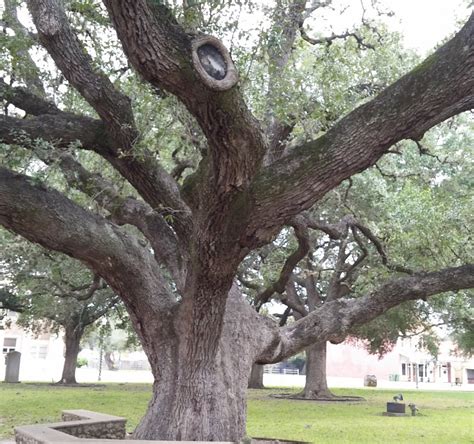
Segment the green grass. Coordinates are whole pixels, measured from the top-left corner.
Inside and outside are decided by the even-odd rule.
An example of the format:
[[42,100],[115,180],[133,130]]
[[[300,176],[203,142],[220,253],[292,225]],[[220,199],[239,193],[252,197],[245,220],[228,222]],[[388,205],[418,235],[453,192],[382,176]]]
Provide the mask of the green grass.
[[[465,392],[445,392],[403,391],[406,401],[416,403],[422,414],[416,417],[385,417],[381,415],[386,403],[397,392],[393,391],[372,389],[358,390],[352,389],[334,390],[336,394],[356,395],[365,397],[367,402],[356,404],[326,404],[303,401],[274,399],[268,395],[290,391],[287,389],[249,390],[248,417],[248,435],[270,437],[332,444],[337,443],[409,443],[450,444],[474,442],[473,412],[474,394]],[[13,427],[17,425],[49,422],[59,420],[61,410],[80,408],[127,417],[129,430],[133,430],[146,408],[151,392],[150,384],[110,384],[94,387],[67,388],[41,384],[22,383],[16,385],[0,384],[0,438],[10,438],[13,433]]]
[[421,414],[415,417],[386,417],[381,414],[386,408],[386,402],[391,400],[396,391],[367,389],[334,389],[334,394],[363,396],[368,402],[356,404],[327,404],[292,400],[268,399],[268,393],[286,392],[290,390],[250,390],[248,409],[248,431],[251,436],[264,436],[331,444],[338,443],[381,443],[385,444],[400,443],[424,443],[437,444],[474,443],[473,412],[474,394],[465,392],[445,392],[403,391],[406,403],[413,402],[418,406]]

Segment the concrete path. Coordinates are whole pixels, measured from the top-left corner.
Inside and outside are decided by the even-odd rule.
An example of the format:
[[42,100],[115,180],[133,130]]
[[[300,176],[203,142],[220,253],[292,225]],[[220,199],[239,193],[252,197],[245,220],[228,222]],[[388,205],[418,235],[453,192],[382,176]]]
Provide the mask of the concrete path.
[[[461,386],[456,386],[449,383],[419,383],[418,388],[415,382],[390,381],[384,380],[379,378],[377,388],[399,390],[417,390],[467,391],[474,392],[474,384],[465,384]],[[110,371],[103,368],[101,376],[101,382],[106,383],[153,383],[153,378],[151,372],[144,370],[128,370]],[[264,385],[267,387],[304,387],[305,379],[305,375],[275,374],[266,374],[264,376]],[[328,384],[330,388],[363,388],[363,378],[328,377]],[[76,373],[77,381],[81,383],[98,383],[98,370],[90,368],[79,368]],[[29,369],[29,373],[24,375],[23,382],[53,382],[59,380],[60,375],[55,379],[46,379],[44,375],[34,370],[36,369]]]

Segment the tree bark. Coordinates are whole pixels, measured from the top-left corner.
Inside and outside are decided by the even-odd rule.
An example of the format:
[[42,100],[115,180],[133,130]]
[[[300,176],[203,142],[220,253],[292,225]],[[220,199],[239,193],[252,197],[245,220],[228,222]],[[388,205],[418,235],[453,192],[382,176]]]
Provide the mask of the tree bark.
[[113,358],[112,357],[112,352],[108,351],[104,353],[104,359],[106,363],[108,370],[114,371],[117,370],[116,364]]
[[58,384],[77,384],[76,378],[77,358],[80,351],[80,342],[84,332],[83,328],[77,325],[67,325],[65,328],[65,359],[61,378]]
[[264,370],[264,366],[256,363],[255,362],[252,366],[248,384],[248,388],[257,389],[263,389],[264,387],[263,380]]
[[330,399],[335,397],[330,391],[327,384],[326,362],[327,352],[327,342],[323,341],[315,344],[306,349],[306,375],[305,386],[301,396],[307,399]]
[[[245,303],[239,291],[234,286],[227,301],[222,331],[215,348],[210,348],[208,343],[214,343],[215,330],[207,321],[200,318],[193,318],[189,323],[175,322],[174,333],[157,347],[156,341],[143,344],[149,358],[155,378],[153,389],[153,396],[146,414],[134,433],[134,439],[151,439],[187,441],[239,441],[246,435],[246,395],[248,379],[259,343],[255,328],[260,318],[249,305]],[[146,330],[149,325],[142,325]]]

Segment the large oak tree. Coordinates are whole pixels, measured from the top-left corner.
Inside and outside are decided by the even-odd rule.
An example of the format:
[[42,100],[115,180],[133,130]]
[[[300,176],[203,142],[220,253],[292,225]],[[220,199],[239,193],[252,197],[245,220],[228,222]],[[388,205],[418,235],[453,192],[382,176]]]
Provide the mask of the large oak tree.
[[[193,2],[184,2],[184,21],[178,22],[171,10],[158,1],[102,0],[131,67],[156,91],[156,100],[171,94],[183,104],[204,136],[206,145],[196,171],[182,183],[161,164],[153,146],[144,146],[131,101],[95,64],[74,30],[60,0],[28,0],[28,7],[37,31],[32,37],[41,43],[63,75],[95,112],[95,117],[70,112],[44,99],[35,74],[27,89],[0,82],[1,95],[28,115],[25,119],[5,115],[0,117],[0,137],[4,144],[35,149],[38,138],[50,144],[36,152],[43,163],[57,163],[69,185],[94,198],[108,213],[100,212],[9,168],[0,167],[0,223],[5,227],[49,249],[60,251],[80,260],[104,280],[122,298],[150,362],[155,380],[151,403],[134,436],[144,439],[237,441],[245,435],[245,392],[252,362],[273,363],[290,356],[310,345],[344,333],[401,303],[450,290],[474,287],[474,265],[415,273],[382,282],[372,293],[354,300],[342,298],[326,303],[323,310],[316,310],[289,326],[281,327],[255,312],[245,301],[235,283],[238,266],[250,252],[270,242],[286,225],[303,234],[308,228],[303,213],[344,180],[372,166],[401,139],[419,140],[431,127],[474,106],[474,17],[449,41],[415,69],[335,123],[323,126],[315,139],[286,147],[284,143],[296,124],[290,120],[282,121],[272,112],[278,90],[269,89],[268,111],[260,120],[250,110],[239,86],[236,70],[223,45],[194,31],[193,26],[200,18]],[[281,14],[275,16],[280,43],[268,52],[273,78],[284,69],[299,37],[312,44],[321,40],[309,38],[303,25],[307,16],[327,2],[277,1]],[[88,170],[71,151],[71,147],[94,152],[126,180],[137,196],[125,197],[108,177]],[[24,32],[12,13],[11,27]],[[345,36],[364,44],[357,33]],[[337,38],[336,34],[324,40],[328,44]]]

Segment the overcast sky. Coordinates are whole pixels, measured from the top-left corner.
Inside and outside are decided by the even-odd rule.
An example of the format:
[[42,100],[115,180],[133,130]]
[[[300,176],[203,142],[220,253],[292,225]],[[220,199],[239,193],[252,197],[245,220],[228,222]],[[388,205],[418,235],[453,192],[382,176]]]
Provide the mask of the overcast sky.
[[430,49],[459,28],[457,20],[466,18],[469,13],[468,3],[464,0],[383,0],[384,4],[395,12],[396,16],[389,21],[389,25],[403,34],[407,46],[417,49],[422,52]]
[[378,0],[381,10],[386,12],[391,11],[395,14],[392,18],[387,16],[376,17],[370,7],[372,0],[333,0],[332,4],[334,8],[333,12],[328,8],[323,8],[317,11],[313,15],[314,20],[308,20],[308,26],[315,32],[330,35],[333,30],[337,33],[345,31],[355,24],[360,24],[363,10],[361,4],[365,5],[366,17],[381,20],[387,24],[391,30],[400,32],[404,36],[405,46],[414,49],[422,55],[434,47],[444,39],[460,28],[459,19],[466,20],[469,14],[468,0]]
[[[467,6],[474,3],[469,0],[378,0],[386,9],[395,12],[394,18],[382,17],[391,30],[399,31],[404,37],[406,46],[416,50],[422,55],[431,49],[459,28],[459,20],[465,20],[473,8]],[[328,14],[326,23],[328,27],[326,31],[330,33],[329,25],[336,26],[335,30],[344,31],[355,23],[359,23],[362,15],[361,2],[369,11],[369,6],[373,0],[333,0],[336,12],[332,14]],[[324,21],[320,16],[317,22],[316,30],[324,32]],[[31,23],[25,11],[21,11],[21,19],[26,23]],[[244,19],[255,22],[259,14]],[[349,5],[344,14],[340,15],[341,5],[345,8]],[[0,13],[3,9],[3,0],[0,0]],[[328,8],[321,9],[327,14]]]

